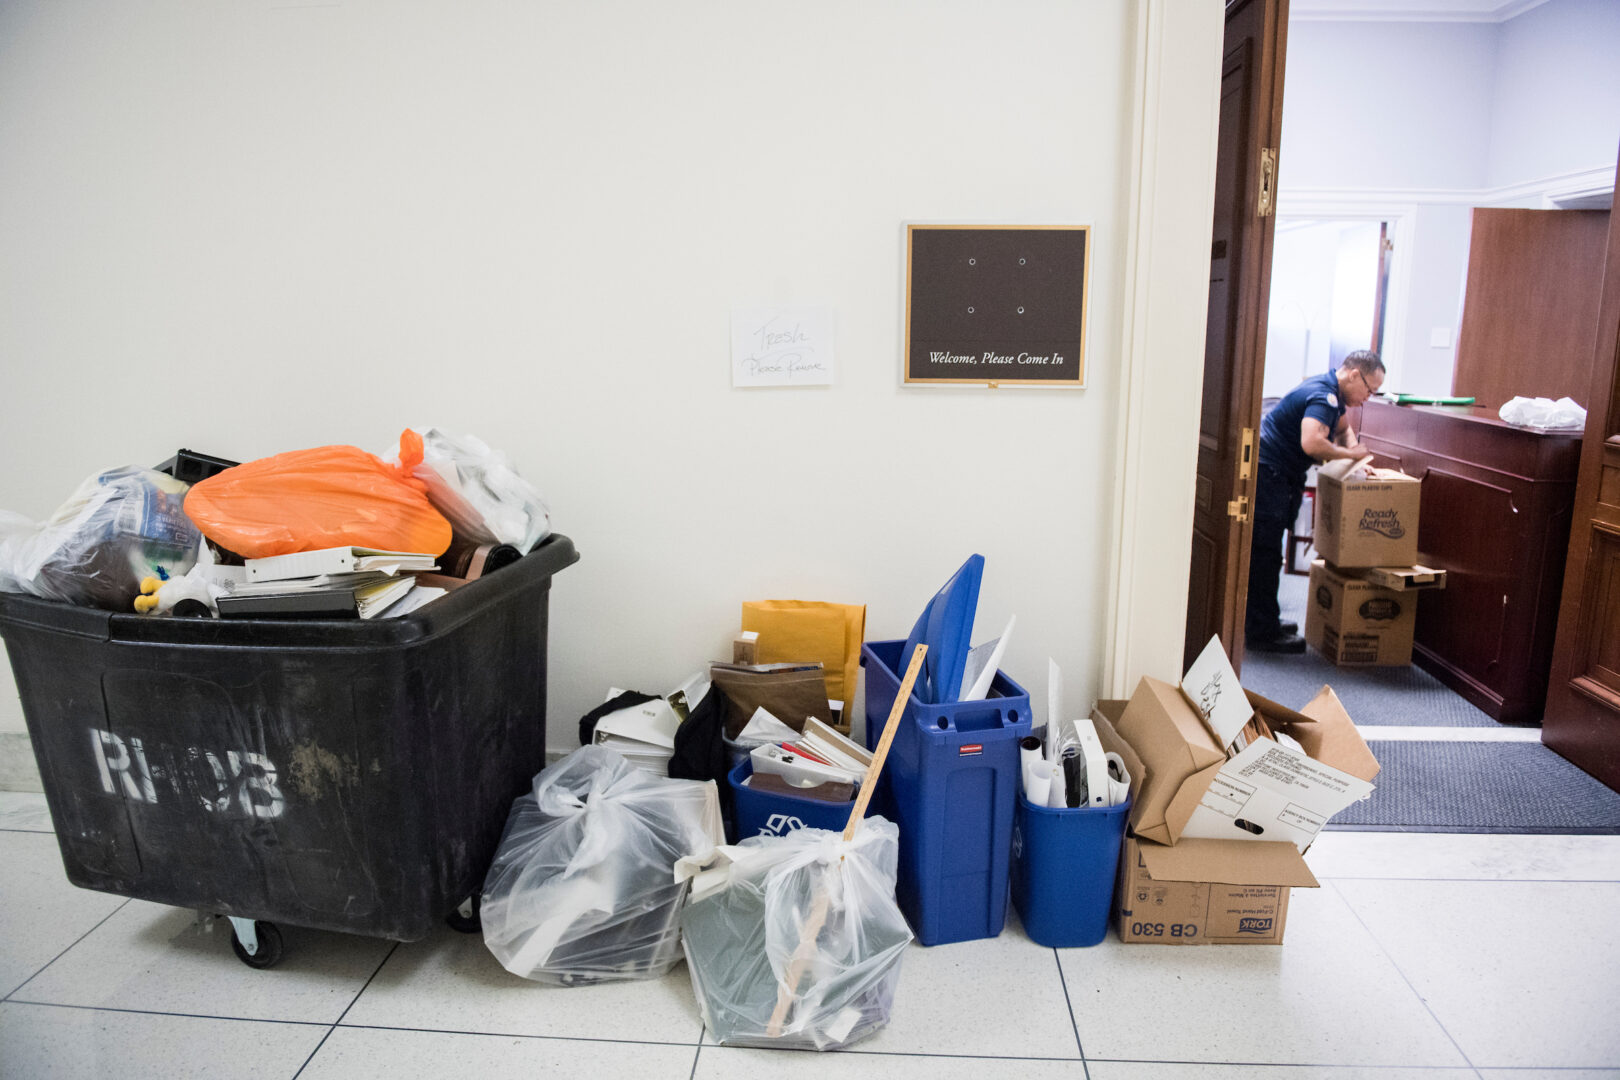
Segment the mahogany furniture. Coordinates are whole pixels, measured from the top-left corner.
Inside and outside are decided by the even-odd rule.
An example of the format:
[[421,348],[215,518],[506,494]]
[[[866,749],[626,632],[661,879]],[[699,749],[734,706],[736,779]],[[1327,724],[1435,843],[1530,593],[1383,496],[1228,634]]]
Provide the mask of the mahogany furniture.
[[1546,697],[1582,439],[1580,433],[1540,434],[1504,424],[1491,409],[1475,407],[1399,406],[1374,399],[1362,409],[1361,438],[1380,466],[1397,467],[1423,480],[1419,526],[1420,563],[1448,570],[1447,589],[1425,593],[1418,604],[1414,656],[1418,665],[1502,723],[1539,724]]

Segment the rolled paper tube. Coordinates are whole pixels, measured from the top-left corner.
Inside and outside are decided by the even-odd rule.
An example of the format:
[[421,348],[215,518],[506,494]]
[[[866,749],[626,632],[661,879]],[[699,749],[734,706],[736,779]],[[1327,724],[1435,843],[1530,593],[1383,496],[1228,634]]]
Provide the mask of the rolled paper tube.
[[1025,780],[1025,791],[1030,790],[1028,782],[1030,769],[1033,764],[1044,760],[1042,753],[1040,741],[1033,736],[1026,736],[1020,742],[1020,764],[1021,774]]
[[1060,761],[1059,763],[1048,763],[1051,768],[1051,783],[1046,804],[1048,808],[1065,808],[1069,805],[1067,800],[1065,771]]
[[1043,760],[1038,760],[1026,768],[1024,775],[1025,796],[1031,804],[1038,807],[1047,805],[1052,785],[1052,766]]

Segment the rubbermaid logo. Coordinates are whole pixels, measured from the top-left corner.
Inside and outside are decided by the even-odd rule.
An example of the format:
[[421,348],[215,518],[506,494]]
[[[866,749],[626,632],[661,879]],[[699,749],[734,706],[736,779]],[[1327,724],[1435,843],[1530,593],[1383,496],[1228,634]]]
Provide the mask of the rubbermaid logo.
[[1272,932],[1273,918],[1268,918],[1249,917],[1241,919],[1238,929],[1239,934],[1268,934]]
[[969,756],[983,754],[983,744],[965,744],[959,748],[959,756]]
[[1360,531],[1376,533],[1390,539],[1400,539],[1406,534],[1395,509],[1381,510],[1366,508],[1363,513],[1359,526]]

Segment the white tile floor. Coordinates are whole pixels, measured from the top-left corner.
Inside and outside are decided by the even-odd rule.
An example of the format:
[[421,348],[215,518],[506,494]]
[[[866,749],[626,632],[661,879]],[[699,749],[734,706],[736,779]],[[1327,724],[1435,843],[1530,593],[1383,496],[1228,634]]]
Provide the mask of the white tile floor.
[[386,1078],[464,1076],[822,1080],[829,1076],[891,1080],[1276,1078],[1620,1078],[1620,837],[1471,836],[1329,832],[1310,855],[1323,888],[1295,891],[1283,947],[1126,947],[1111,939],[1092,949],[1054,950],[1034,945],[1013,919],[998,939],[909,951],[889,1027],[840,1056],[725,1048],[706,1042],[684,966],[658,981],[558,990],[508,976],[476,938],[444,930],[425,941],[406,945],[285,928],[287,957],[272,971],[252,971],[233,958],[224,925],[205,934],[187,911],[75,889],[65,881],[42,796],[0,792],[0,1077]]

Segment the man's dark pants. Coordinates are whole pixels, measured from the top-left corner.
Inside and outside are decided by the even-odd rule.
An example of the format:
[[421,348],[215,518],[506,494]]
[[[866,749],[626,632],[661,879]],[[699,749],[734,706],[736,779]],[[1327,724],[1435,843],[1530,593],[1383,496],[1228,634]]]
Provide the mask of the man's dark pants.
[[1283,561],[1283,541],[1285,532],[1296,519],[1302,502],[1304,486],[1304,478],[1294,479],[1262,461],[1259,468],[1252,537],[1245,629],[1246,637],[1252,640],[1269,640],[1278,636],[1280,619],[1278,591]]

